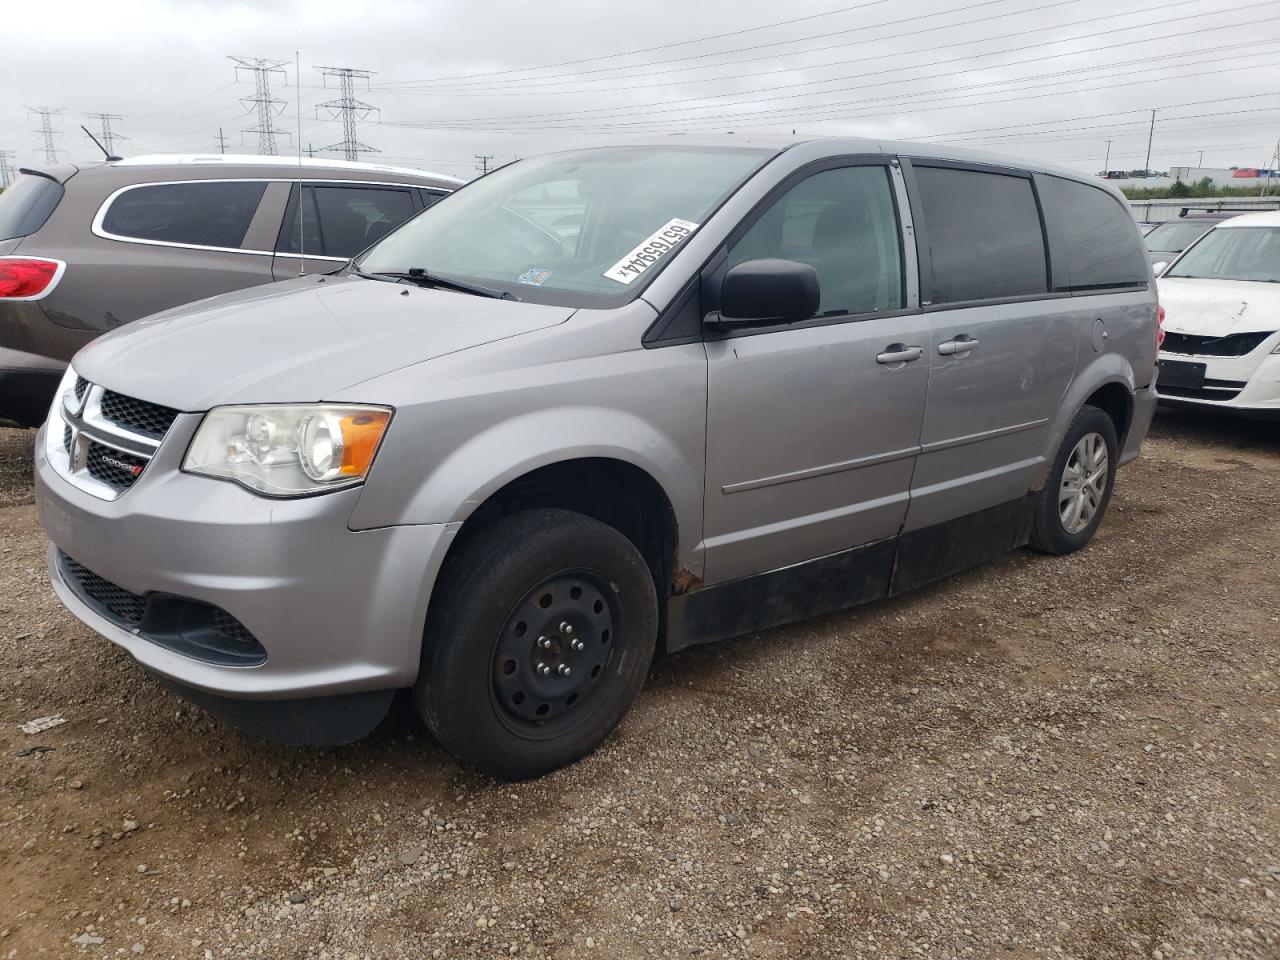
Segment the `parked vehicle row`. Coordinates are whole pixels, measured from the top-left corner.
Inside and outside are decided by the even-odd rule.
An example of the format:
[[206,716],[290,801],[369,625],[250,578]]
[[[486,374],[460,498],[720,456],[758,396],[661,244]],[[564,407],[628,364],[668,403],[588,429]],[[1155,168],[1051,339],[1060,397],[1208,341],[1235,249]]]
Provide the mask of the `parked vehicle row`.
[[553,154],[508,165],[427,208],[333,275],[308,276],[216,297],[127,325],[82,348],[63,378],[36,447],[36,487],[53,587],[70,611],[178,691],[243,727],[282,740],[337,743],[363,735],[381,720],[395,691],[410,687],[427,726],[462,760],[499,777],[532,777],[583,756],[625,716],[656,649],[673,650],[900,593],[1027,543],[1052,554],[1082,548],[1102,521],[1118,468],[1137,456],[1156,404],[1157,311],[1154,282],[1134,217],[1116,190],[1064,169],[941,147],[849,140],[621,145]]
[[1166,334],[1160,357],[1159,389],[1162,401],[1170,405],[1228,412],[1258,418],[1280,417],[1280,211],[1245,214],[1218,223],[1191,243],[1160,275],[1161,304],[1167,309]]
[[332,271],[462,183],[454,178],[372,164],[215,154],[210,156],[144,156],[101,163],[24,170],[0,196],[0,420],[33,427],[41,424],[70,356],[94,337],[141,317],[210,296],[305,273]]

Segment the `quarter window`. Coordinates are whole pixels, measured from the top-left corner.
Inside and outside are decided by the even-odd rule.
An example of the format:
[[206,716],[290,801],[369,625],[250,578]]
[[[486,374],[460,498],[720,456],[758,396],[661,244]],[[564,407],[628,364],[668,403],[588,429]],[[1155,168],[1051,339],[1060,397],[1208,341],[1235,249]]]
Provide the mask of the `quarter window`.
[[1054,210],[1065,244],[1065,263],[1067,276],[1061,280],[1055,276],[1055,286],[1059,289],[1081,290],[1106,287],[1147,285],[1148,272],[1145,248],[1131,212],[1108,193],[1096,187],[1046,175],[1040,182],[1053,201],[1050,208]]
[[820,316],[855,315],[903,308],[903,293],[901,244],[887,168],[879,165],[841,167],[814,174],[791,188],[759,217],[729,251],[729,266],[757,258],[778,258],[808,263],[817,270],[821,289]]
[[1048,291],[1048,275],[1046,249],[1036,198],[1029,178],[953,168],[914,166],[927,232],[932,275],[922,279],[928,301],[934,304],[1032,295]]
[[[291,219],[282,230],[278,252],[349,258],[377,242],[414,214],[414,202],[409,189],[337,185],[309,185],[304,188],[300,227],[298,203],[291,203]],[[301,249],[299,243],[300,229],[303,236]]]
[[102,227],[105,232],[116,236],[149,241],[235,249],[240,248],[267,185],[262,182],[198,182],[153,184],[130,189],[117,196],[103,217]]

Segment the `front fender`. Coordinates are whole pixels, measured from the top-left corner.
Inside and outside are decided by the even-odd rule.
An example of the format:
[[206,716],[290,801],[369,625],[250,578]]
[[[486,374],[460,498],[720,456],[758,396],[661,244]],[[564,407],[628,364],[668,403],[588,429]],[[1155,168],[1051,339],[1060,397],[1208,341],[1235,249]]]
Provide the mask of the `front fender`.
[[[681,531],[696,530],[702,486],[700,463],[691,462],[674,439],[638,417],[617,409],[585,407],[559,407],[523,414],[497,424],[464,443],[438,464],[405,505],[405,522],[464,522],[484,501],[512,481],[539,468],[566,461],[589,458],[604,458],[625,462],[648,473],[666,493]],[[425,521],[428,516],[441,517],[442,521]]]

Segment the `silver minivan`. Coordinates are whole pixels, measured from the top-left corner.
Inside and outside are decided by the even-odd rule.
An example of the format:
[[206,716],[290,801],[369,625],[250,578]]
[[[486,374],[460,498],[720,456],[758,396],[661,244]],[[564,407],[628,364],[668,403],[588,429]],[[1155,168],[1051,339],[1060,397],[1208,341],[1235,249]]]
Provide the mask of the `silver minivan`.
[[1118,467],[1137,457],[1154,409],[1158,322],[1155,286],[1136,223],[1122,197],[1103,182],[1068,170],[932,145],[830,139],[800,142],[661,143],[574,150],[520,161],[467,185],[399,228],[337,275],[300,278],[155,315],[96,341],[75,356],[36,447],[37,496],[54,590],[69,610],[177,691],[245,729],[286,742],[347,742],[371,730],[406,687],[434,735],[462,761],[501,778],[533,777],[581,757],[602,741],[629,710],[657,649],[669,652],[893,595],[1024,545],[1059,555],[1085,546],[1102,522]]

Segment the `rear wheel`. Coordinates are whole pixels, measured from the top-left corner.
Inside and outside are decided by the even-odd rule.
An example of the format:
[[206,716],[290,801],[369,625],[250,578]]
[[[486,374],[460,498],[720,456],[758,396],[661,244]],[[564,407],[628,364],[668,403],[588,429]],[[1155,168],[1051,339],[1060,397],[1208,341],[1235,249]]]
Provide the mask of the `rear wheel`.
[[1106,413],[1098,408],[1086,405],[1079,411],[1067,431],[1036,507],[1031,536],[1031,546],[1043,552],[1057,554],[1073,552],[1088,543],[1100,525],[1112,493],[1118,445],[1114,423]]
[[564,510],[537,509],[508,516],[478,533],[451,558],[433,600],[425,634],[423,664],[413,695],[423,718],[440,742],[462,761],[498,778],[519,779],[537,776],[579,759],[598,745],[622,719],[643,683],[656,644],[657,602],[653,579],[642,555],[624,535],[597,520]]

